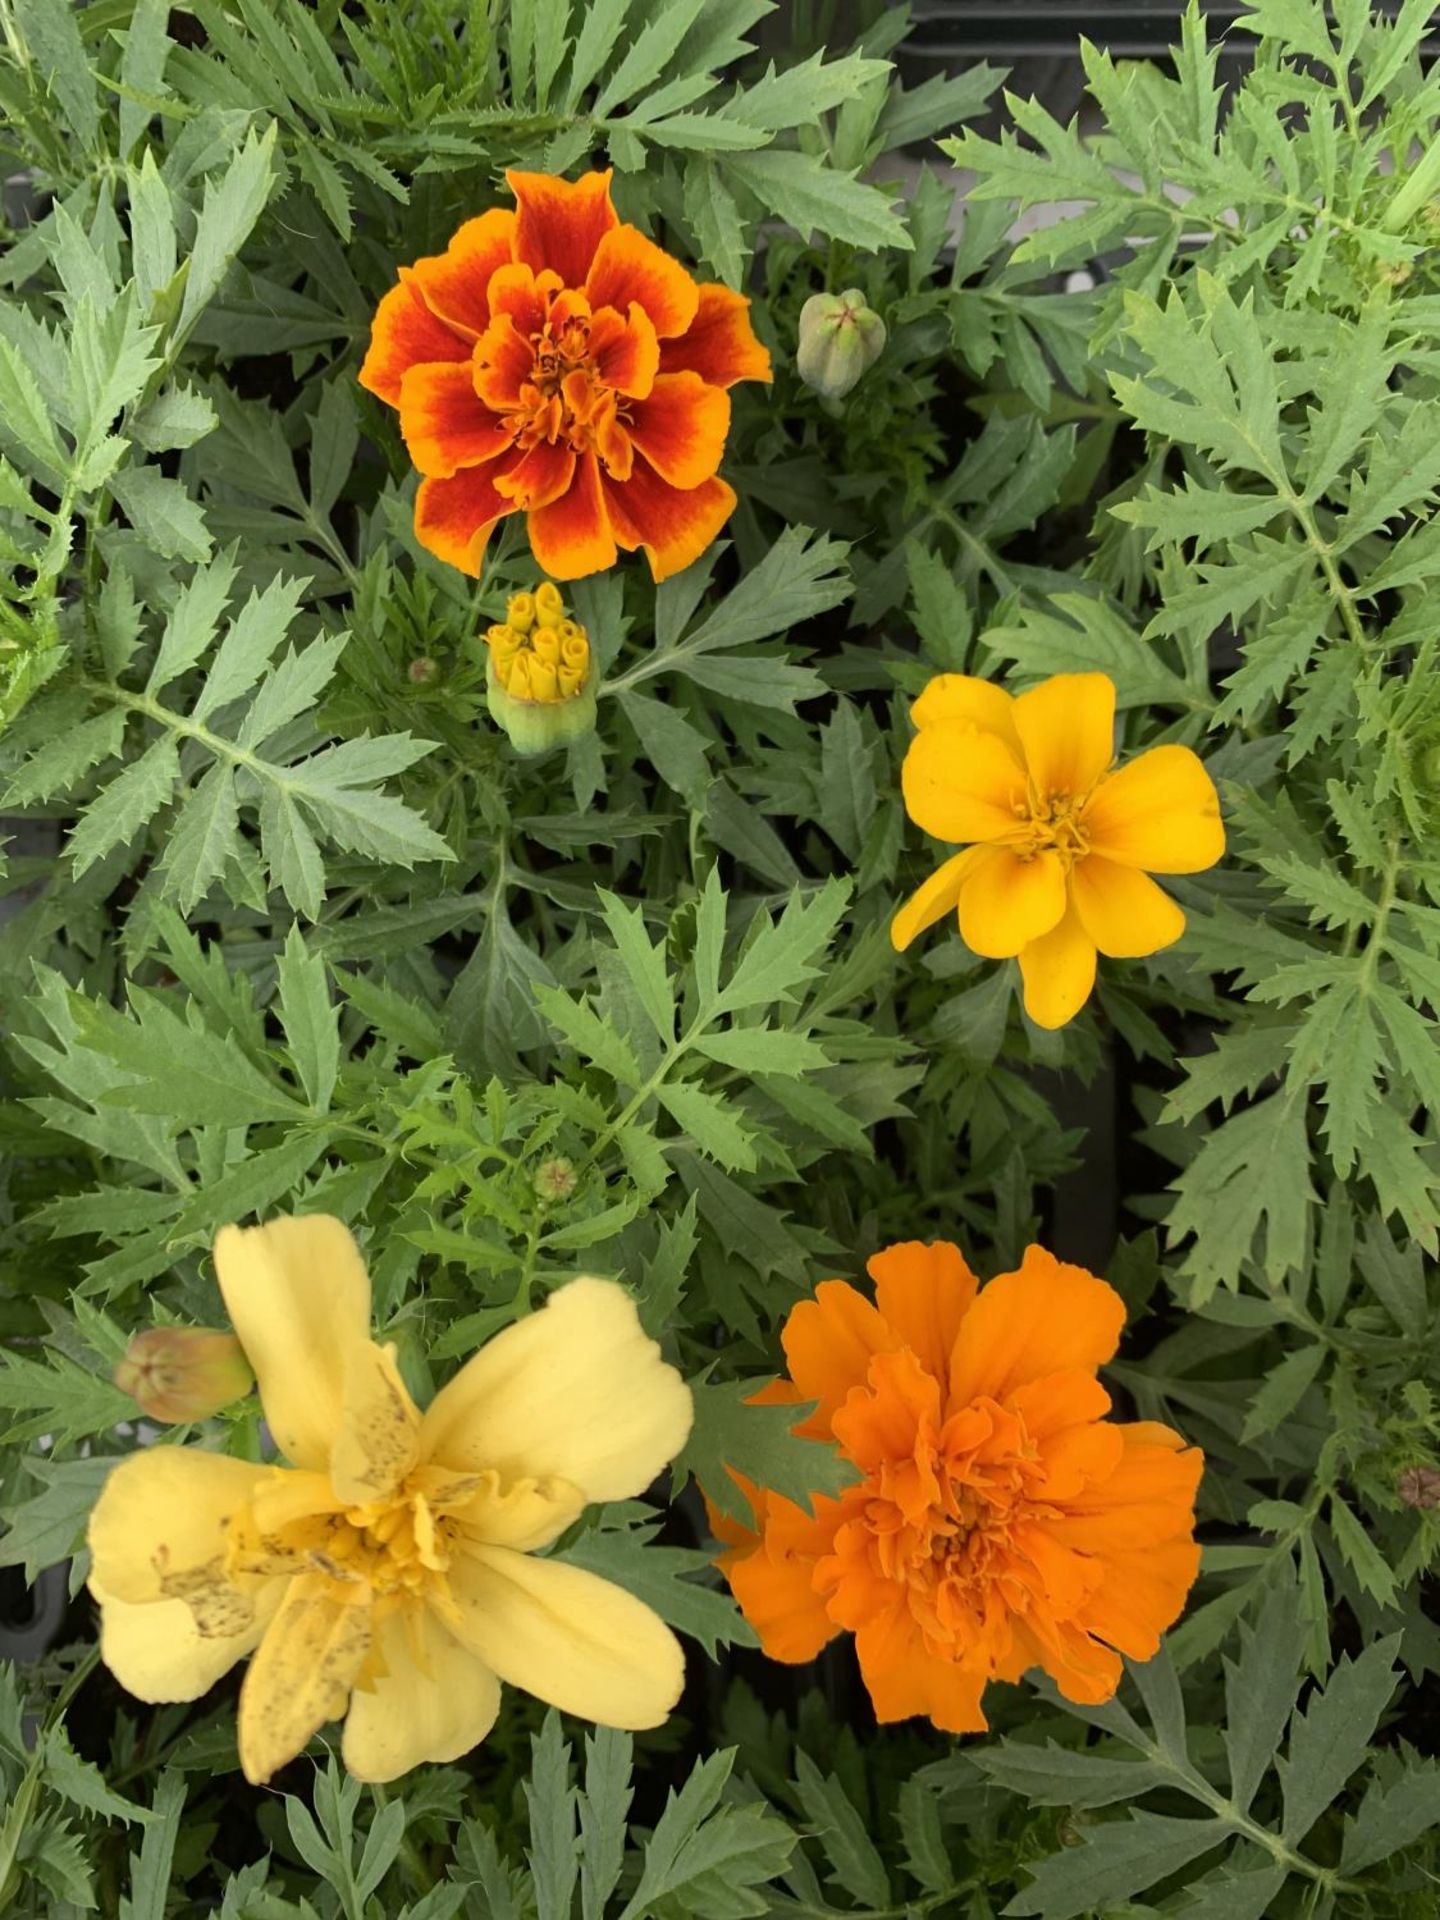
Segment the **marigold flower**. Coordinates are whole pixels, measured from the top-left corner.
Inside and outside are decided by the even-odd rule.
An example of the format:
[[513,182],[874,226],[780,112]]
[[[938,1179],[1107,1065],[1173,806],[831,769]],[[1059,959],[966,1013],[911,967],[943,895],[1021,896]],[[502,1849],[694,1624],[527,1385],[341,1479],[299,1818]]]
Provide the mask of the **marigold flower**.
[[1106,1282],[1031,1246],[1019,1270],[979,1285],[956,1246],[910,1242],[888,1248],[869,1262],[876,1303],[846,1283],[830,1280],[792,1311],[782,1335],[790,1376],[764,1391],[766,1401],[817,1402],[796,1433],[839,1448],[863,1477],[838,1498],[814,1496],[814,1513],[734,1475],[752,1503],[753,1528],[711,1511],[724,1551],[718,1563],[771,1658],[806,1662],[841,1630],[853,1631],[862,1674],[881,1722],[922,1714],[952,1733],[984,1730],[984,1686],[1043,1667],[1068,1699],[1096,1703],[1115,1693],[1123,1654],[1146,1661],[1179,1613],[1199,1567],[1192,1508],[1203,1457],[1164,1424],[1107,1422],[1111,1401],[1094,1374],[1116,1351],[1125,1308]]
[[685,568],[710,544],[735,507],[735,494],[717,475],[731,420],[727,389],[740,379],[770,380],[770,359],[751,329],[746,298],[719,284],[703,284],[634,227],[620,222],[610,200],[610,170],[568,181],[539,173],[508,172],[517,208],[491,210],[462,225],[444,254],[416,260],[379,304],[360,382],[400,412],[401,431],[422,479],[416,503],[416,538],[438,557],[477,575],[489,531],[503,515],[523,510],[535,561],[555,579],[574,579],[614,565],[618,549],[644,548],[657,581]]
[[141,1412],[152,1421],[171,1424],[204,1420],[248,1394],[255,1380],[238,1339],[226,1331],[176,1325],[153,1327],[140,1331],[129,1341],[124,1358],[114,1369],[114,1384],[134,1397]]
[[370,1339],[370,1281],[355,1242],[337,1219],[313,1216],[220,1232],[214,1253],[224,1299],[258,1378],[266,1419],[288,1466],[260,1465],[187,1447],[153,1446],[124,1459],[111,1473],[90,1521],[91,1588],[102,1608],[101,1656],[128,1691],[149,1702],[195,1700],[238,1660],[253,1654],[239,1697],[239,1751],[246,1778],[259,1784],[298,1754],[323,1723],[344,1714],[343,1760],[357,1778],[385,1782],[424,1761],[452,1761],[482,1740],[496,1719],[502,1679],[580,1717],[626,1729],[660,1724],[681,1693],[684,1660],[675,1637],[647,1605],[588,1571],[539,1556],[591,1502],[633,1497],[677,1454],[692,1423],[690,1390],[643,1331],[632,1302],[617,1284],[583,1277],[557,1290],[541,1310],[503,1331],[467,1363],[420,1415],[396,1370],[394,1347]]
[[1225,850],[1216,787],[1195,752],[1178,744],[1153,747],[1119,769],[1112,768],[1115,685],[1104,673],[1058,674],[1017,697],[985,679],[945,673],[930,682],[911,710],[918,731],[902,764],[902,787],[907,813],[923,830],[941,840],[974,843],[939,867],[894,916],[891,940],[902,952],[921,931],[956,909],[961,936],[973,951],[988,958],[1019,957],[1027,1013],[1040,1027],[1059,1028],[1076,1015],[1094,987],[1097,952],[1120,959],[1149,955],[1178,941],[1186,925],[1182,909],[1148,875],[1195,873],[1216,864]]

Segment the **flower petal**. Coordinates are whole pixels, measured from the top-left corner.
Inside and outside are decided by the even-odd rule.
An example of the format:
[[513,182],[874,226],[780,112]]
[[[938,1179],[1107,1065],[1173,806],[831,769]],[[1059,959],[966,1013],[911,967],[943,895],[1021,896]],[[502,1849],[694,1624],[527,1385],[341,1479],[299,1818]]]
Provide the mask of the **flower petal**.
[[961,1325],[955,1345],[950,1374],[950,1398],[957,1407],[984,1395],[1004,1404],[1010,1392],[1052,1373],[1080,1370],[1092,1373],[1115,1355],[1125,1317],[1124,1302],[1110,1285],[1079,1267],[1063,1263],[1038,1246],[1027,1248],[1020,1269],[996,1277],[983,1287]]
[[455,1471],[494,1470],[503,1481],[559,1479],[573,1484],[591,1501],[629,1498],[643,1491],[679,1452],[689,1432],[694,1411],[688,1387],[644,1331],[632,1300],[616,1283],[587,1277],[558,1288],[540,1310],[503,1331],[474,1356],[436,1397],[423,1418],[422,1441],[425,1457]]
[[647,313],[661,341],[683,335],[696,319],[699,305],[699,287],[686,269],[633,226],[617,225],[600,240],[583,286],[592,308],[610,306],[626,312],[633,301]]
[[818,1284],[813,1300],[802,1301],[792,1309],[780,1334],[790,1376],[802,1401],[818,1403],[810,1416],[794,1429],[801,1436],[829,1440],[833,1416],[854,1388],[865,1386],[874,1355],[899,1350],[902,1338],[863,1295],[845,1281],[831,1280]]
[[968,847],[944,862],[910,897],[896,912],[891,922],[891,941],[896,950],[903,952],[919,934],[956,908],[963,883],[985,851],[980,848]]
[[687,491],[672,486],[643,461],[637,461],[628,480],[604,479],[605,497],[616,539],[624,548],[644,547],[655,581],[663,581],[694,563],[717,536],[734,510],[737,498],[732,488],[716,476]]
[[516,509],[534,511],[563,497],[571,487],[576,472],[576,457],[567,445],[540,441],[523,453],[495,480],[496,491],[509,500]]
[[1132,1659],[1146,1662],[1158,1652],[1161,1634],[1177,1620],[1199,1571],[1201,1552],[1198,1542],[1188,1538],[1147,1544],[1139,1549],[1107,1552],[1104,1561],[1104,1580],[1081,1613],[1078,1624]]
[[286,1584],[283,1580],[268,1581],[258,1596],[254,1617],[243,1631],[231,1634],[202,1634],[190,1607],[180,1599],[129,1604],[106,1594],[91,1581],[91,1589],[100,1604],[100,1649],[103,1662],[126,1691],[149,1704],[191,1701],[200,1698],[238,1661],[253,1651],[280,1601]]
[[883,1724],[921,1715],[941,1729],[953,1733],[986,1731],[988,1724],[981,1703],[987,1676],[928,1650],[919,1624],[914,1620],[901,1590],[895,1602],[856,1631],[856,1650],[863,1678],[878,1721]]
[[594,453],[586,453],[577,461],[571,483],[564,494],[529,512],[528,527],[531,549],[538,566],[554,580],[573,580],[613,566],[618,556],[600,480],[600,470]]
[[540,332],[544,325],[552,298],[562,290],[563,284],[559,275],[551,271],[537,272],[525,262],[509,261],[499,266],[492,275],[487,290],[487,303],[490,320],[506,315],[519,333],[527,338]]
[[642,398],[650,393],[659,367],[660,345],[652,323],[642,307],[632,300],[626,319],[612,308],[602,308],[594,315],[590,332],[590,350],[601,378],[611,389],[629,397]]
[[486,462],[508,449],[514,437],[514,428],[496,416],[478,399],[469,363],[413,366],[402,379],[399,402],[401,432],[412,461],[421,474],[447,478],[460,468]]
[[386,1670],[379,1678],[353,1691],[343,1733],[342,1756],[347,1770],[360,1781],[384,1784],[425,1763],[443,1764],[460,1758],[487,1736],[499,1712],[500,1682],[472,1651],[460,1644],[430,1610],[418,1607],[390,1614],[376,1630],[376,1645]]
[[248,1624],[254,1583],[228,1583],[222,1569],[228,1522],[277,1476],[275,1469],[192,1448],[158,1444],[127,1456],[111,1471],[92,1512],[88,1530],[93,1585],[107,1595],[132,1604],[198,1596],[214,1590],[206,1625],[219,1626],[223,1615],[234,1612],[240,1624]]
[[729,395],[692,373],[664,374],[656,378],[649,396],[632,403],[629,431],[634,444],[666,482],[681,489],[695,488],[716,472],[724,451],[730,423]]
[[946,720],[924,728],[909,745],[902,767],[902,790],[908,816],[927,833],[949,842],[995,841],[1014,831],[1024,809],[1026,788],[1024,768],[999,737],[961,721]]
[[[869,1368],[867,1385],[852,1392],[832,1416],[832,1433],[847,1456],[868,1476],[886,1469],[886,1493],[908,1516],[923,1514],[930,1501],[941,1497],[938,1483],[928,1462],[940,1429],[941,1385],[911,1350],[874,1355]],[[911,1499],[915,1487],[906,1485],[923,1469],[921,1498]]]
[[382,297],[373,320],[370,344],[358,375],[359,383],[391,406],[399,406],[403,376],[413,367],[425,363],[469,362],[471,344],[434,317],[413,285],[404,280]]
[[1108,675],[1101,673],[1057,674],[1014,699],[1014,724],[1021,739],[1031,780],[1041,796],[1087,794],[1110,766],[1114,753],[1115,685]]
[[693,371],[711,385],[727,388],[742,380],[772,381],[771,356],[753,333],[749,298],[717,283],[699,284],[696,314],[681,336],[666,340],[661,350],[661,369],[665,372]]
[[1071,874],[1071,898],[1082,928],[1101,953],[1111,957],[1124,958],[1147,956],[1173,944],[1185,931],[1185,916],[1179,905],[1142,871],[1093,854],[1078,862]]
[[1111,1408],[1111,1397],[1091,1372],[1070,1370],[1042,1376],[1011,1392],[1007,1403],[1024,1421],[1027,1433],[1038,1443],[1075,1426],[1082,1426],[1101,1421]]
[[370,1590],[362,1581],[343,1583],[317,1571],[292,1579],[248,1669],[241,1689],[238,1713],[238,1745],[243,1773],[252,1784],[262,1784],[300,1753],[323,1724],[341,1716],[370,1649],[373,1627]]
[[507,470],[515,457],[513,453],[483,467],[462,469],[451,477],[423,479],[417,492],[415,510],[415,534],[421,546],[470,575],[478,577],[485,544],[495,521],[514,510],[513,503],[497,492],[493,481]]
[[1018,957],[1023,981],[1025,1012],[1035,1024],[1050,1031],[1065,1025],[1082,1009],[1093,987],[1096,970],[1096,948],[1071,907],[1054,929],[1022,948]]
[[350,1231],[337,1219],[323,1214],[279,1219],[257,1228],[223,1227],[216,1240],[214,1258],[222,1296],[257,1380],[267,1422],[281,1452],[297,1467],[324,1469],[341,1421],[346,1363],[353,1352],[369,1343],[370,1283],[363,1259]]
[[336,1495],[347,1505],[362,1506],[384,1498],[395,1491],[418,1459],[419,1413],[395,1366],[395,1347],[369,1342],[353,1351],[347,1359],[342,1417],[331,1452],[330,1476]]
[[407,272],[430,311],[468,341],[483,333],[489,319],[488,289],[495,270],[514,259],[516,217],[509,209],[492,209],[464,223],[457,231],[443,254],[419,258]]
[[[757,1528],[718,1559],[741,1611],[759,1636],[767,1658],[791,1664],[809,1662],[840,1631],[812,1584],[817,1558],[831,1551],[834,1528],[842,1510],[839,1503],[820,1494],[813,1496],[814,1515],[783,1496],[741,1481],[751,1500]],[[722,1538],[735,1535],[739,1530],[711,1508],[712,1526]]]
[[976,1296],[978,1281],[959,1249],[951,1243],[910,1241],[893,1245],[872,1256],[866,1268],[875,1285],[877,1309],[890,1328],[942,1385],[948,1381],[951,1354],[962,1322]]
[[1065,870],[1058,854],[1049,850],[1027,857],[1018,856],[1005,847],[986,847],[965,880],[957,905],[961,936],[974,952],[988,958],[1009,958],[1054,928],[1065,914],[1067,904]]
[[503,1680],[564,1711],[606,1726],[637,1730],[662,1724],[679,1699],[684,1680],[684,1658],[676,1637],[650,1608],[617,1586],[578,1567],[500,1548],[470,1547],[457,1556],[452,1571],[453,1590],[461,1612],[453,1632]]
[[1196,873],[1217,864],[1225,851],[1225,836],[1215,786],[1199,757],[1184,746],[1164,745],[1149,750],[1105,778],[1085,809],[1083,825],[1093,851],[1121,864],[1156,873]]
[[522,406],[522,388],[533,383],[535,356],[533,344],[520,332],[509,313],[500,313],[494,317],[476,343],[474,350],[473,384],[476,394],[486,407],[499,414]]
[[1120,1458],[1110,1476],[1088,1485],[1064,1502],[1064,1514],[1044,1523],[1055,1538],[1074,1549],[1104,1556],[1114,1552],[1142,1551],[1147,1547],[1192,1531],[1194,1498],[1205,1466],[1200,1449],[1187,1446],[1181,1436],[1157,1422],[1134,1422],[1113,1427],[1124,1444]]
[[1023,762],[1024,752],[1014,721],[1015,700],[1005,689],[993,682],[975,676],[951,673],[938,675],[930,681],[912,705],[911,718],[915,727],[922,730],[945,721],[961,722],[998,735],[1011,750],[1018,762]]
[[582,288],[602,238],[619,225],[610,198],[611,169],[600,172],[591,172],[572,182],[549,175],[511,170],[505,176],[517,199],[517,217],[514,256],[537,270],[550,268],[559,275],[564,287]]
[[489,1472],[479,1476],[481,1485],[473,1501],[456,1511],[453,1517],[466,1538],[479,1544],[503,1546],[527,1553],[549,1545],[577,1519],[587,1503],[585,1493],[565,1480],[524,1478],[505,1484],[497,1473]]

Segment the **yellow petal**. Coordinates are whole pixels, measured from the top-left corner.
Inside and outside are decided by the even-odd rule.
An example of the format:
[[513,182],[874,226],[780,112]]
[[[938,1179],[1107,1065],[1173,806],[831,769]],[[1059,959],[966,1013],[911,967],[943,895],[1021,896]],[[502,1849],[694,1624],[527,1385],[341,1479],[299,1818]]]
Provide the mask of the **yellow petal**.
[[394,1347],[369,1342],[353,1348],[346,1359],[342,1419],[331,1451],[330,1476],[336,1494],[346,1504],[364,1505],[387,1496],[401,1483],[417,1459],[420,1416],[395,1366]]
[[110,1473],[90,1518],[88,1540],[92,1558],[91,1586],[129,1604],[187,1598],[198,1605],[209,1596],[213,1612],[249,1607],[243,1582],[234,1602],[227,1601],[224,1562],[227,1523],[246,1508],[258,1489],[270,1480],[274,1470],[192,1448],[156,1446],[128,1456]]
[[642,1491],[680,1451],[694,1418],[690,1391],[677,1371],[663,1361],[658,1345],[645,1334],[631,1298],[617,1284],[587,1276],[556,1290],[541,1310],[506,1329],[477,1353],[433,1401],[422,1420],[423,1457],[456,1472],[494,1470],[502,1482],[562,1480],[580,1489],[587,1501],[628,1498]]
[[119,1600],[96,1587],[92,1578],[91,1587],[100,1605],[100,1643],[102,1659],[123,1688],[141,1700],[153,1703],[191,1701],[206,1693],[237,1661],[253,1651],[283,1594],[284,1581],[268,1581],[257,1595],[253,1616],[247,1628],[234,1634],[201,1633],[191,1608],[181,1599],[134,1603]]
[[342,1583],[317,1572],[290,1579],[279,1607],[266,1630],[242,1684],[238,1717],[239,1752],[243,1771],[251,1784],[263,1784],[281,1767],[297,1756],[323,1724],[341,1715],[371,1646],[372,1626],[369,1588],[360,1583]]
[[964,880],[981,854],[981,849],[970,847],[949,858],[924,882],[897,911],[891,923],[891,940],[896,950],[903,952],[918,935],[956,907]]
[[902,767],[902,792],[909,817],[926,832],[949,842],[989,842],[1013,831],[1023,815],[1026,789],[1024,771],[1012,752],[998,736],[957,721],[943,721],[925,729],[910,743]]
[[1019,759],[1023,752],[1015,726],[1013,698],[1006,690],[993,682],[969,675],[941,674],[931,680],[911,707],[911,719],[918,730],[946,721],[959,721],[998,735]]
[[526,1553],[550,1544],[581,1514],[588,1501],[580,1489],[565,1481],[524,1479],[505,1484],[495,1472],[480,1476],[482,1484],[473,1501],[455,1512],[455,1518],[467,1538],[482,1544],[501,1545]]
[[1078,863],[1071,874],[1072,899],[1083,929],[1101,952],[1114,958],[1150,955],[1176,942],[1185,930],[1184,912],[1149,876],[1133,867],[1122,866],[1093,854]]
[[474,1547],[457,1555],[451,1582],[461,1612],[453,1630],[500,1678],[563,1710],[603,1725],[636,1730],[661,1724],[679,1699],[684,1677],[683,1653],[674,1635],[651,1609],[618,1587],[580,1568],[499,1548]]
[[222,1228],[215,1245],[216,1272],[231,1319],[257,1377],[267,1421],[281,1451],[295,1466],[324,1470],[342,1415],[346,1356],[369,1338],[370,1288],[365,1266],[353,1238],[341,1222],[327,1215],[278,1219],[261,1228]]
[[1100,785],[1084,811],[1083,826],[1092,850],[1114,861],[1153,873],[1197,873],[1218,863],[1225,851],[1225,837],[1215,785],[1196,754],[1181,745],[1164,745],[1150,749],[1109,776]]
[[1114,750],[1115,687],[1104,673],[1058,674],[1016,698],[1014,706],[1015,724],[1023,743],[1029,774],[1040,796],[1086,794],[1111,764]]
[[1020,951],[1019,960],[1024,986],[1024,1003],[1027,1014],[1037,1025],[1051,1030],[1064,1025],[1080,1011],[1093,988],[1096,970],[1096,949],[1071,908],[1055,928]]
[[420,1764],[451,1762],[468,1752],[488,1734],[498,1714],[501,1686],[493,1673],[426,1608],[392,1612],[377,1628],[375,1645],[385,1669],[383,1675],[353,1691],[344,1729],[341,1755],[349,1772],[363,1782],[390,1782]]
[[1055,927],[1066,910],[1065,870],[1059,856],[1050,850],[1023,859],[1004,847],[987,848],[964,881],[959,900],[958,916],[961,935],[972,951],[990,958],[1009,958]]

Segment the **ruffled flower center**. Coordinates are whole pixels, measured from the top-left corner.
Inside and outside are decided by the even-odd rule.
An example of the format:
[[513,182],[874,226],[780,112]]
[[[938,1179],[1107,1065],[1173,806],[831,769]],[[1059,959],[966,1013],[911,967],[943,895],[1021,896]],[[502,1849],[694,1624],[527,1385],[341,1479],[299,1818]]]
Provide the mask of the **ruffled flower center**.
[[1090,845],[1083,818],[1092,793],[1075,796],[1065,791],[1042,791],[1030,780],[1024,801],[1016,801],[1013,810],[1019,824],[1013,838],[1018,856],[1027,860],[1045,852],[1055,852],[1068,868],[1090,853]]

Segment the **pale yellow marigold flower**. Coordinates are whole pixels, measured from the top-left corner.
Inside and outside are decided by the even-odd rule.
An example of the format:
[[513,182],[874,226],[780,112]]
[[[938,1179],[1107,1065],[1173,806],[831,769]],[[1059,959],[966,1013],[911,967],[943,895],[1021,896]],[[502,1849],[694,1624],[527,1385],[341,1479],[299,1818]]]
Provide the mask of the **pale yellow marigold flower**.
[[394,1349],[370,1338],[370,1280],[353,1238],[337,1219],[313,1216],[221,1232],[214,1249],[221,1291],[257,1378],[267,1423],[289,1466],[258,1465],[192,1448],[156,1446],[127,1457],[112,1473],[90,1520],[91,1588],[101,1607],[101,1656],[127,1690],[148,1702],[195,1700],[238,1660],[253,1655],[239,1696],[239,1752],[246,1777],[259,1784],[297,1755],[323,1723],[344,1715],[343,1761],[360,1780],[387,1782],[424,1761],[449,1762],[475,1746],[494,1724],[503,1680],[579,1717],[628,1730],[661,1724],[680,1697],[684,1659],[673,1633],[646,1604],[594,1574],[540,1555],[589,1504],[636,1496],[680,1451],[693,1420],[690,1390],[644,1332],[629,1296],[615,1283],[583,1277],[557,1290],[542,1309],[497,1335],[419,1413],[395,1368]]
[[1117,959],[1149,955],[1179,940],[1185,925],[1182,909],[1148,875],[1198,873],[1222,858],[1225,841],[1215,786],[1195,752],[1180,745],[1161,745],[1114,769],[1115,684],[1103,673],[1058,674],[1017,697],[985,679],[947,673],[931,681],[911,710],[918,731],[902,764],[902,787],[907,813],[923,830],[941,840],[971,844],[943,864],[894,916],[891,940],[902,951],[922,931],[955,909],[961,935],[973,952],[991,958],[1019,957],[1026,1012],[1042,1028],[1059,1028],[1075,1016],[1093,990],[1098,952]]

